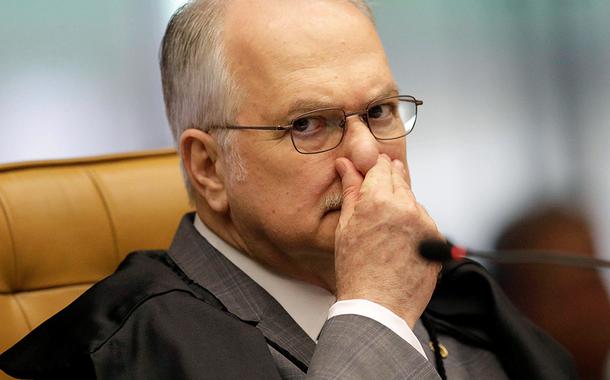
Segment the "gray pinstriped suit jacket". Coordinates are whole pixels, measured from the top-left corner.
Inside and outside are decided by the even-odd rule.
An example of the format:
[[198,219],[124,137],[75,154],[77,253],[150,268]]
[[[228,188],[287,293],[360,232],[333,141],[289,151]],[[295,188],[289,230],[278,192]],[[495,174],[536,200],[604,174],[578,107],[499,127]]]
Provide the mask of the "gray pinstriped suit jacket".
[[[216,296],[229,311],[243,320],[257,321],[257,328],[270,340],[278,344],[292,356],[309,367],[307,375],[288,358],[273,347],[269,347],[282,379],[301,379],[305,377],[315,379],[439,379],[433,364],[433,354],[428,347],[428,335],[422,324],[418,323],[414,331],[432,362],[427,361],[410,345],[384,326],[368,318],[353,315],[334,317],[324,325],[317,345],[270,295],[236,267],[199,235],[192,225],[192,220],[184,220],[168,253],[186,275]],[[444,362],[448,379],[507,379],[494,354],[481,349],[465,345],[450,337],[441,335],[439,339],[450,354]]]

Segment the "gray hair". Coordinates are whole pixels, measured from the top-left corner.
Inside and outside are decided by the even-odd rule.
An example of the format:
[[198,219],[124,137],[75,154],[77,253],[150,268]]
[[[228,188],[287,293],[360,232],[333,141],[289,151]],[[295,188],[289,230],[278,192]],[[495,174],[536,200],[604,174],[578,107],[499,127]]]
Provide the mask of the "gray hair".
[[[177,10],[171,18],[162,41],[160,53],[160,65],[166,113],[176,145],[181,135],[188,128],[195,128],[207,132],[213,132],[220,147],[227,154],[231,169],[229,174],[233,180],[243,179],[245,175],[245,168],[239,157],[238,152],[231,148],[232,131],[221,127],[233,123],[240,106],[240,89],[231,76],[223,44],[224,12],[230,0],[192,0]],[[332,0],[336,1],[347,1],[353,4],[374,23],[374,17],[365,0]],[[188,193],[192,202],[195,198],[195,192],[182,166]]]

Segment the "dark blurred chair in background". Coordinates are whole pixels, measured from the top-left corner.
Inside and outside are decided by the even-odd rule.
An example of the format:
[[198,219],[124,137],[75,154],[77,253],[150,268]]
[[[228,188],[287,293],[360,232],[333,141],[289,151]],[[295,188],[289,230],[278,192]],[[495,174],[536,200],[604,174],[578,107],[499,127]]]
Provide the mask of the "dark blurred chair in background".
[[[598,272],[590,270],[538,264],[497,265],[495,273],[500,284],[517,307],[533,321],[544,329],[568,349],[574,355],[581,379],[603,379],[610,346],[610,302]],[[590,226],[586,218],[577,211],[555,206],[549,206],[531,211],[516,220],[503,230],[496,242],[496,249],[531,249],[550,250],[575,253],[594,257],[595,251]]]

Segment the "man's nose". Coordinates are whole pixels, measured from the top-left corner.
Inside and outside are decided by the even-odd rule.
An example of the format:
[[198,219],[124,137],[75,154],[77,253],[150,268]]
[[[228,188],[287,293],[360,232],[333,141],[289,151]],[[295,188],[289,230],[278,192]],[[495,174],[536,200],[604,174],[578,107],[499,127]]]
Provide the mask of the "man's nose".
[[373,135],[364,121],[359,116],[355,116],[348,118],[343,142],[341,146],[344,156],[352,161],[358,171],[364,175],[374,166],[380,153],[379,143]]

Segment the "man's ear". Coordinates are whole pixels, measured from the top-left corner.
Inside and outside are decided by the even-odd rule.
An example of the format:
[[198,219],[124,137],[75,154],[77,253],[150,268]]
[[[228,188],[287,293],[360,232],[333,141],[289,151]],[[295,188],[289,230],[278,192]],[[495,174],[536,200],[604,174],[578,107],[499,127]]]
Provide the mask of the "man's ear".
[[222,166],[222,160],[219,160],[219,147],[214,138],[209,134],[197,129],[188,129],[182,133],[180,140],[180,150],[185,169],[194,190],[209,206],[214,211],[220,213],[224,213],[228,212],[228,203],[225,185],[224,170]]

